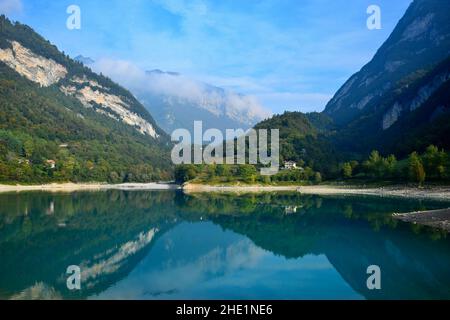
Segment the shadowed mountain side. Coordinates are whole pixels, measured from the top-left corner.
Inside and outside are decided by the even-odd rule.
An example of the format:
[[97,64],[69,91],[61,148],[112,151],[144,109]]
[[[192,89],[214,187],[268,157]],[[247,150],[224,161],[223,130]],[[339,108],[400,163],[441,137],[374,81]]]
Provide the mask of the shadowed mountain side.
[[450,11],[450,5],[449,1],[433,0],[414,0],[390,36],[377,52],[373,59],[358,72],[351,77],[338,91],[326,107],[325,113],[332,117],[338,124],[345,124],[358,117],[365,112],[375,110],[384,99],[395,93],[397,84],[420,71],[428,70],[449,56],[450,52],[450,26],[448,18]]

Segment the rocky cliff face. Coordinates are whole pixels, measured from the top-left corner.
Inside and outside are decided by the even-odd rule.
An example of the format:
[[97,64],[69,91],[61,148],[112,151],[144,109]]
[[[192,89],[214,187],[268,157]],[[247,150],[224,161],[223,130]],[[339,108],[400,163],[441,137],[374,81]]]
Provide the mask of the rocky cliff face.
[[67,69],[63,66],[50,59],[45,58],[35,54],[30,50],[26,48],[16,41],[11,41],[11,48],[0,49],[0,60],[20,74],[30,80],[39,84],[44,87],[47,87],[56,83],[67,75]]
[[110,89],[99,85],[96,81],[90,80],[86,77],[83,78],[75,77],[69,80],[73,85],[62,86],[60,87],[61,91],[68,95],[76,97],[86,108],[94,108],[97,112],[105,115],[134,127],[143,134],[146,134],[154,138],[158,138],[159,136],[156,132],[155,128],[147,121],[135,113],[131,112],[129,103],[127,103],[125,98],[109,93]]
[[412,112],[423,106],[446,82],[450,80],[450,72],[447,70],[443,70],[439,74],[435,76],[431,79],[423,84],[421,86],[415,93],[413,96],[405,101],[401,102],[396,101],[392,107],[385,113],[383,117],[382,126],[383,130],[387,130],[398,121],[402,114]]
[[[46,58],[35,53],[17,41],[7,41],[11,44],[9,48],[0,49],[0,61],[4,63],[21,75],[43,87],[48,87],[52,85],[58,85],[61,91],[67,95],[75,97],[87,108],[94,108],[97,112],[136,128],[136,130],[143,134],[151,137],[157,139],[159,136],[154,126],[140,115],[132,111],[132,102],[125,97],[111,93],[111,88],[101,86],[97,81],[90,79],[85,75],[81,76],[75,76],[67,80],[68,72],[67,68],[51,59]],[[70,84],[61,84],[62,80]]]
[[[430,69],[450,55],[450,23],[448,18],[450,14],[450,1],[434,0],[415,0],[408,9],[405,15],[400,21],[389,38],[379,50],[373,59],[357,73],[350,78],[327,105],[325,112],[339,124],[344,125],[356,119],[363,114],[377,110],[379,106],[387,97],[395,93],[401,83],[416,72]],[[394,104],[390,110],[386,113],[382,123],[383,128],[388,128],[400,117],[399,107]],[[420,105],[420,101],[414,105]]]
[[387,153],[393,153],[404,156],[415,150],[424,150],[428,145],[433,144],[446,149],[450,148],[450,56],[428,72],[421,72],[415,77],[396,89],[394,93],[387,95],[380,102],[376,109],[363,111],[360,117],[352,121],[348,125],[341,127],[338,134],[335,138],[335,143],[341,151],[366,153],[374,149]]

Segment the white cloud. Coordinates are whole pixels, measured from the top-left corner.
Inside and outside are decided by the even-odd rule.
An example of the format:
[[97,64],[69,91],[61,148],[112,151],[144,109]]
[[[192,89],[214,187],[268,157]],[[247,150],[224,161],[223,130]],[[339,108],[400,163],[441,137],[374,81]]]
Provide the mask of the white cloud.
[[166,73],[147,73],[129,61],[106,59],[101,59],[91,66],[97,72],[102,72],[132,91],[137,95],[141,96],[147,94],[162,95],[180,99],[197,105],[219,115],[224,112],[229,116],[237,120],[244,122],[265,119],[272,113],[261,105],[256,97],[248,95],[241,95],[229,90],[221,90],[221,89],[182,75],[174,75]]
[[21,0],[0,0],[0,14],[9,14],[21,11],[23,7],[22,2]]

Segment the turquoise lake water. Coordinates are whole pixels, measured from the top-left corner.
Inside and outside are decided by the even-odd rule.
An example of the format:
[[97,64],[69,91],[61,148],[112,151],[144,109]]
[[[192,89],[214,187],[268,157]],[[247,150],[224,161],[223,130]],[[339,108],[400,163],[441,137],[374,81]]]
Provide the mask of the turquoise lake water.
[[[332,197],[304,196],[294,193],[271,193],[255,195],[187,195],[177,191],[140,192],[107,191],[66,194],[36,193],[0,194],[0,299],[368,299],[450,299],[450,239],[445,232],[393,220],[391,213],[450,207],[449,203],[442,202],[369,197]],[[79,266],[81,271],[81,290],[68,290],[66,268],[72,265]],[[372,265],[380,266],[381,290],[369,290],[367,286],[367,268]]]

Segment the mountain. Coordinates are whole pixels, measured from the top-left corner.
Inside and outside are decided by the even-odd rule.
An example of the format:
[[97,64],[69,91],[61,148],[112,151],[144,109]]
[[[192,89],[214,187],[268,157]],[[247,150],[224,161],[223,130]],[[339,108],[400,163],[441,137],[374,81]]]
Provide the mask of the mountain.
[[341,152],[349,154],[366,154],[376,148],[386,154],[392,153],[402,157],[415,150],[422,151],[431,143],[441,148],[450,149],[450,101],[448,91],[450,84],[450,16],[450,2],[437,0],[415,0],[411,5],[390,36],[373,58],[362,70],[350,78],[329,103],[324,112],[331,117],[340,128],[339,134],[334,137],[333,144]]
[[284,160],[304,160],[315,169],[327,174],[335,175],[341,162],[352,160],[364,160],[373,149],[402,158],[414,151],[422,152],[431,144],[450,151],[450,19],[450,1],[430,0],[415,0],[411,5],[390,36],[370,62],[348,80],[328,104],[324,112],[315,114],[316,122],[312,121],[312,114],[290,113],[274,117],[257,125],[256,127],[280,128],[281,153]]
[[171,177],[169,138],[165,132],[157,126],[153,118],[131,93],[104,76],[96,74],[82,64],[69,58],[28,26],[12,22],[2,15],[0,21],[0,181],[34,182],[59,181],[146,181]]
[[[450,151],[450,56],[428,72],[418,71],[415,76],[402,82],[392,94],[386,95],[375,110],[362,113],[361,117],[349,123],[346,127],[342,128],[334,140],[334,145],[342,151],[349,151],[366,153],[373,149],[381,150],[385,154],[390,153],[405,156],[414,150],[423,151],[428,145],[432,144]],[[354,139],[359,136],[365,139]]]
[[166,132],[170,133],[179,128],[184,128],[193,132],[194,121],[202,121],[204,130],[211,128],[216,128],[224,132],[228,129],[247,129],[270,115],[269,111],[264,110],[254,98],[236,93],[188,78],[175,72],[166,72],[159,70],[146,71],[145,78],[149,86],[130,88],[146,108],[155,118],[157,122]]
[[96,62],[92,59],[88,57],[85,57],[81,55],[78,55],[78,56],[74,58],[74,60],[79,62],[85,65],[86,66],[92,65],[92,64]]
[[324,174],[329,176],[332,172],[337,170],[337,159],[339,159],[339,155],[336,151],[330,139],[334,131],[334,124],[330,117],[323,113],[314,112],[305,114],[300,112],[285,112],[284,114],[275,116],[259,123],[255,127],[255,129],[269,129],[274,128],[280,130],[279,134],[280,140],[280,153],[281,161],[303,161],[307,165]]
[[346,82],[338,91],[326,107],[325,113],[334,119],[337,124],[344,125],[360,117],[366,112],[376,110],[380,104],[388,97],[394,95],[400,83],[405,80],[413,77],[421,72],[428,71],[450,55],[450,24],[448,18],[450,14],[450,1],[434,0],[414,0],[390,36],[378,51],[372,60]]
[[180,76],[180,73],[177,72],[167,71],[166,72],[159,69],[155,69],[153,70],[145,72],[150,75],[156,74],[157,75],[163,75],[165,74],[173,76]]

